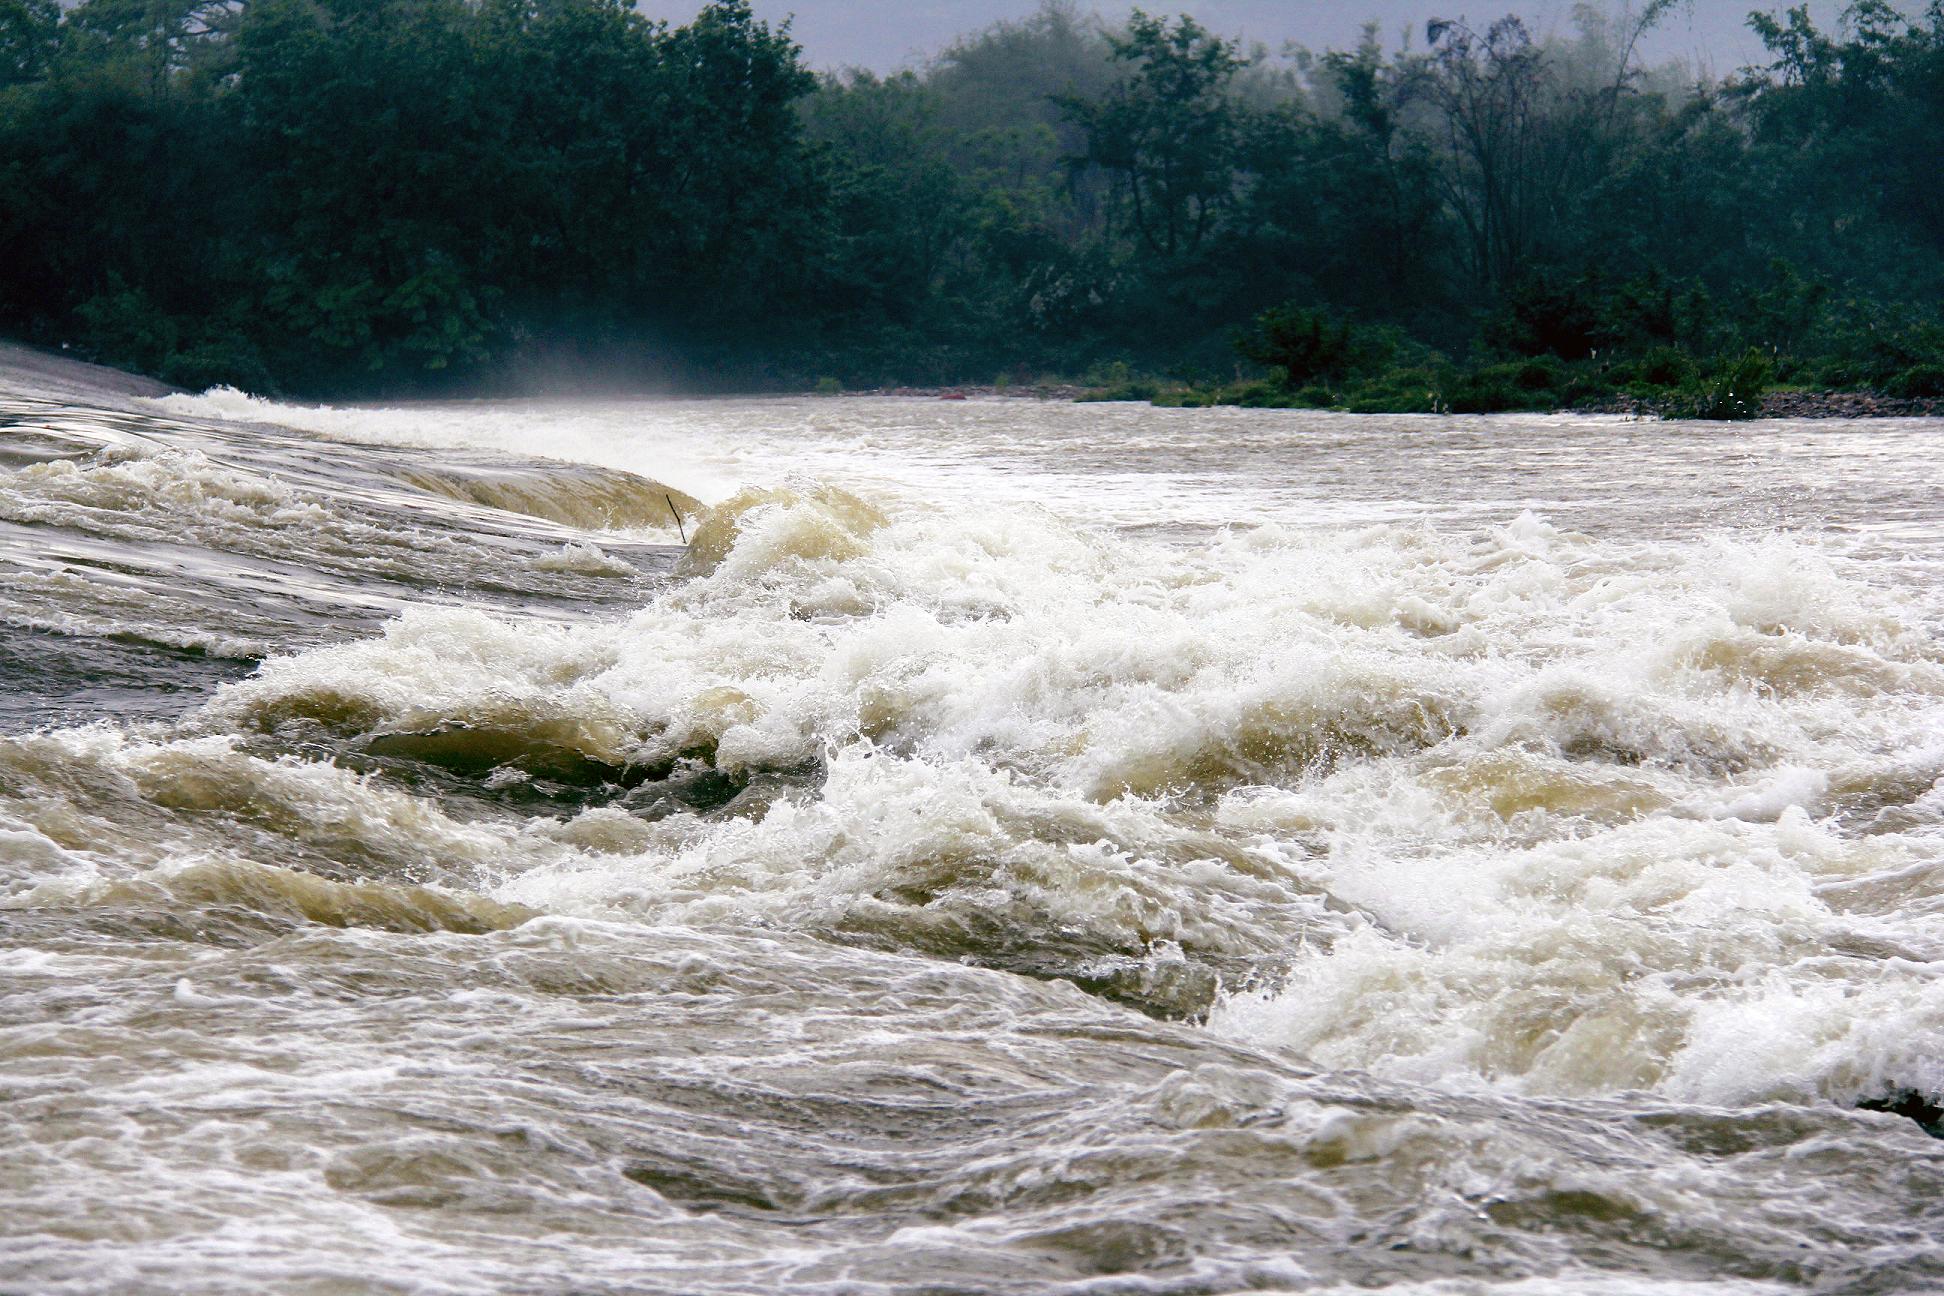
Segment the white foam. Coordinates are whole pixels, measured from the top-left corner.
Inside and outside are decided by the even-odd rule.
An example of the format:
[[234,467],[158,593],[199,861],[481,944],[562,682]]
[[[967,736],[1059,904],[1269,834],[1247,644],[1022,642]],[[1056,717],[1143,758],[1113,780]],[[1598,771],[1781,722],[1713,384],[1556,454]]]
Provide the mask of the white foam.
[[[213,396],[170,407],[316,425],[343,439],[549,452],[690,483],[726,505],[695,532],[683,582],[653,591],[633,616],[567,626],[451,608],[414,610],[375,637],[275,660],[178,729],[62,731],[0,742],[9,920],[69,944],[0,952],[45,1014],[0,1034],[77,1050],[15,1086],[60,1141],[30,1155],[11,1217],[25,1271],[53,1291],[176,1285],[184,1273],[242,1288],[354,1285],[374,1271],[427,1291],[690,1282],[864,1284],[905,1255],[981,1268],[1015,1241],[1043,1257],[1102,1221],[1234,1221],[1238,1266],[1197,1245],[1156,1281],[1203,1288],[1323,1281],[1306,1266],[1370,1255],[1385,1278],[1468,1253],[1534,1276],[1417,1281],[1417,1293],[1770,1291],[1573,1269],[1663,1244],[1704,1260],[1746,1243],[1752,1264],[1793,1265],[1804,1230],[1907,1274],[1931,1259],[1906,1225],[1914,1125],[1823,1111],[1716,1113],[1681,1104],[1814,1103],[1944,1087],[1944,907],[1935,899],[1944,816],[1944,680],[1925,595],[1838,536],[1697,535],[1691,486],[1628,512],[1657,469],[1611,425],[1405,422],[1171,412],[793,403],[304,411]],[[620,1177],[628,1157],[687,1127],[695,1111],[711,1152],[767,1154],[761,1123],[780,1112],[822,1155],[812,1210],[859,1190],[813,1232],[867,1237],[855,1250],[739,1209],[697,1210]],[[467,739],[487,750],[567,752],[673,775],[596,810],[518,814],[550,781],[509,764],[479,775],[490,799],[449,798],[266,751]],[[118,517],[272,524],[279,505],[240,483],[173,484],[159,469]],[[949,1110],[919,1208],[875,1170],[886,1119],[922,1123]],[[1793,501],[1772,431],[1736,429],[1713,463],[1752,461]],[[1228,982],[1207,1027],[1150,1021],[1049,976],[1178,1013],[1200,1009],[1215,976]],[[466,931],[543,914],[510,932],[451,936],[398,885],[424,870]],[[751,781],[728,809],[683,809],[675,791],[705,767]],[[165,904],[211,921],[210,940],[148,940],[142,923]],[[866,1143],[826,1138],[824,1096],[863,1094]],[[622,537],[552,536],[562,566],[599,567]],[[255,904],[280,917],[272,940],[232,945],[222,924]],[[1361,452],[1395,472],[1359,498]],[[1077,1276],[1074,1288],[1146,1282],[1133,1274]],[[1538,486],[1589,498],[1529,509]],[[1754,1150],[1724,1157],[1711,1141],[1728,1129]],[[1557,470],[1569,441],[1592,467]]]
[[534,559],[532,565],[536,570],[548,572],[566,572],[584,575],[630,577],[636,574],[635,567],[608,554],[597,545],[584,541],[570,541],[555,553],[544,554]]
[[[590,822],[588,835],[613,847],[523,869],[501,897],[564,912],[841,926],[900,909],[887,895],[951,896],[945,909],[1016,922],[1023,907],[1126,952],[1177,941],[1198,954],[1286,958],[1288,985],[1231,997],[1213,1029],[1412,1079],[1582,1093],[1657,1086],[1727,1102],[1761,1089],[1686,1060],[1709,1005],[1738,1000],[1752,974],[1826,979],[1820,948],[1848,927],[1815,891],[1821,882],[1903,866],[1920,847],[1905,836],[1852,839],[1813,818],[1898,778],[1944,688],[1927,639],[1891,595],[1840,576],[1805,542],[1620,545],[1562,531],[1529,514],[1483,534],[1409,526],[1342,532],[1266,527],[1224,534],[1202,547],[1110,536],[1031,511],[964,517],[882,497],[862,512],[808,487],[737,504],[709,570],[616,624],[551,628],[461,611],[416,611],[373,639],[270,663],[211,708],[227,724],[311,707],[359,712],[373,728],[411,730],[454,723],[540,734],[608,763],[663,763],[697,751],[732,775],[822,768],[805,790],[754,818],[712,822],[681,814],[630,839]],[[1746,591],[1801,570],[1790,625],[1744,626],[1768,614]],[[1212,801],[1222,845],[1214,851],[1183,809]],[[1319,919],[1318,889],[1370,920]],[[1831,1060],[1819,1073],[1831,1091],[1848,1085]],[[1944,1069],[1912,1064],[1904,1072],[1938,1084]],[[1862,963],[1835,976],[1885,974]]]

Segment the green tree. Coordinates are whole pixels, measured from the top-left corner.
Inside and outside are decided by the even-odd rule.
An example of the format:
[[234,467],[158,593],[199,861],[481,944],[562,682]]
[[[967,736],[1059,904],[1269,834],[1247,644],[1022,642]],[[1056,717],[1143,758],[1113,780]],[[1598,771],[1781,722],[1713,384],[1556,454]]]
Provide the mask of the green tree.
[[43,76],[58,47],[59,29],[59,7],[53,0],[0,0],[0,89],[38,80]]
[[1171,23],[1134,10],[1125,36],[1109,38],[1115,59],[1128,66],[1123,77],[1106,96],[1095,100],[1063,99],[1062,103],[1087,134],[1089,161],[1115,177],[1130,208],[1133,229],[1149,250],[1169,258],[1199,249],[1216,216],[1233,199],[1243,114],[1226,93],[1242,62],[1231,43],[1210,34],[1188,16]]
[[1255,115],[1247,137],[1246,169],[1250,176],[1225,254],[1270,303],[1290,296],[1316,297],[1365,311],[1405,313],[1437,300],[1447,249],[1431,153],[1406,126],[1414,85],[1408,66],[1385,61],[1373,31],[1355,51],[1327,54],[1315,68],[1314,109],[1291,105]]
[[1944,188],[1936,180],[1944,170],[1944,5],[1933,0],[1918,17],[1908,17],[1883,0],[1861,0],[1845,9],[1842,34],[1818,29],[1805,5],[1779,16],[1755,14],[1750,23],[1775,58],[1768,76],[1739,85],[1756,145],[1752,162],[1791,191],[1779,212],[1794,229],[1777,224],[1777,236],[1789,240],[1791,259],[1872,274],[1874,291],[1896,294],[1898,282],[1923,284],[1934,294],[1944,285]]
[[653,252],[660,260],[654,277],[676,312],[716,338],[761,340],[766,316],[786,318],[812,288],[811,269],[823,230],[826,193],[797,106],[816,86],[786,28],[775,31],[753,17],[747,0],[722,0],[706,5],[691,24],[670,33],[662,48],[664,85],[655,110],[662,144],[646,182],[666,208],[668,221]]
[[832,246],[835,278],[861,307],[907,321],[928,302],[954,244],[966,234],[970,213],[964,188],[938,125],[936,97],[909,71],[883,80],[865,71],[833,79],[809,102],[809,121],[814,136],[830,150],[838,236]]
[[468,36],[470,12],[456,0],[265,0],[250,9],[239,31],[240,81],[236,105],[246,146],[262,177],[261,306],[287,360],[308,381],[334,371],[406,375],[476,362],[488,354],[494,287],[480,281],[477,258],[493,242],[474,217],[493,208],[478,162],[490,152]]

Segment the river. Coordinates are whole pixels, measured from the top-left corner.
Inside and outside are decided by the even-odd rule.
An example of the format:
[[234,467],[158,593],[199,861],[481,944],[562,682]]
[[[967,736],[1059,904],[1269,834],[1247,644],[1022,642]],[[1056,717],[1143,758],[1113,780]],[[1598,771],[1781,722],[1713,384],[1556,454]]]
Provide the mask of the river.
[[152,391],[15,365],[0,387],[0,1293],[1108,1294],[1380,1291],[1411,1294],[1902,1293],[1944,1288],[1944,1144],[1926,1133],[1944,1076],[1944,420],[1674,425],[1591,417],[1405,417],[914,398],[500,402],[341,409]]

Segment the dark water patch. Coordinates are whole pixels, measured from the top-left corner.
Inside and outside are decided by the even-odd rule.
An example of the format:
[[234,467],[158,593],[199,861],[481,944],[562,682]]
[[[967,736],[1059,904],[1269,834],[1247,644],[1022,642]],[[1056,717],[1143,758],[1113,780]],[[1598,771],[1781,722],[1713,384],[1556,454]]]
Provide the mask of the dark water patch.
[[1779,1104],[1735,1111],[1657,1110],[1635,1115],[1632,1122],[1655,1138],[1664,1138],[1685,1153],[1713,1158],[1731,1158],[1783,1149],[1832,1134],[1831,1110]]
[[776,1200],[771,1187],[759,1181],[732,1175],[719,1166],[707,1164],[686,1164],[665,1157],[651,1160],[643,1159],[627,1166],[622,1173],[628,1180],[654,1191],[667,1200],[697,1212],[732,1210],[768,1213],[789,1210],[791,1204]]
[[[610,804],[627,792],[624,785],[604,777],[594,762],[568,766],[568,772],[582,777],[557,778],[532,775],[516,763],[494,766],[453,768],[438,760],[427,760],[410,751],[411,743],[394,750],[387,743],[378,750],[331,742],[288,745],[272,739],[254,739],[252,747],[267,754],[284,751],[364,775],[437,805],[442,814],[457,822],[489,822],[515,826],[537,817],[561,818]],[[616,770],[624,778],[634,777],[627,769]]]
[[672,760],[618,763],[607,761],[539,732],[456,724],[421,731],[389,732],[298,744],[296,749],[362,773],[376,774],[419,795],[454,798],[525,814],[564,815],[611,805],[649,822],[678,813],[758,814],[786,790],[806,786],[812,770],[800,781],[781,776],[757,777],[721,771],[701,756],[685,755]]
[[1884,1113],[1903,1117],[1914,1122],[1929,1136],[1936,1139],[1944,1139],[1944,1108],[1934,1099],[1914,1090],[1902,1090],[1880,1098],[1862,1100],[1856,1104],[1859,1110]]
[[0,412],[0,428],[8,428],[4,439],[0,439],[0,470],[11,470],[38,464],[54,462],[74,457],[78,449],[84,452],[90,447],[80,446],[66,438],[40,431],[10,427],[12,419]]
[[222,685],[248,676],[256,663],[129,637],[80,636],[10,625],[0,627],[0,731],[16,731],[41,726],[81,724],[105,717],[134,721],[175,719],[202,703]]
[[719,811],[757,815],[779,795],[790,789],[812,786],[821,773],[821,766],[807,767],[794,776],[775,773],[753,779],[749,774],[724,772],[700,756],[683,756],[673,762],[648,769],[636,767],[643,774],[620,804],[632,814],[651,821],[677,813],[709,813]]

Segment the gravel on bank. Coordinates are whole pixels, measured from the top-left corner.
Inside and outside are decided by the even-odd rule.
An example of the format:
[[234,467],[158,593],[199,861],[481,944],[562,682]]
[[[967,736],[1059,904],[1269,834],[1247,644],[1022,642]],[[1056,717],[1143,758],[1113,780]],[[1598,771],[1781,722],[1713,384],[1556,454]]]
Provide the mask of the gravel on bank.
[[[0,341],[0,390],[30,392],[43,397],[101,401],[103,397],[156,397],[180,390],[145,377],[22,344]],[[1944,398],[1896,398],[1869,392],[1773,392],[1763,398],[1760,417],[1782,419],[1836,419],[1944,417]],[[842,391],[837,397],[891,397],[946,400],[998,398],[1050,401],[1074,401],[1094,390],[1082,384],[1045,383],[1041,384],[883,387]],[[1661,417],[1665,410],[1651,402],[1624,398],[1566,412]]]
[[940,387],[884,387],[843,391],[835,394],[844,397],[894,397],[951,400],[1000,398],[1069,401],[1076,400],[1092,389],[1080,384],[1020,384],[1002,387],[993,385],[971,385]]
[[[1759,417],[1766,419],[1842,419],[1944,417],[1944,398],[1896,398],[1868,392],[1773,392],[1764,396]],[[1652,402],[1624,398],[1566,412],[1617,414],[1658,417],[1665,415],[1665,407]]]
[[[1944,399],[1901,399],[1868,392],[1778,392],[1764,396],[1760,417],[1778,419],[1848,419],[1904,417],[1944,417]],[[1076,401],[1094,389],[1077,383],[1002,386],[972,385],[945,387],[896,386],[842,391],[834,394],[843,397],[892,397],[941,400],[1006,398],[1064,401]],[[1558,412],[1662,417],[1666,408],[1655,403],[1626,397]]]

